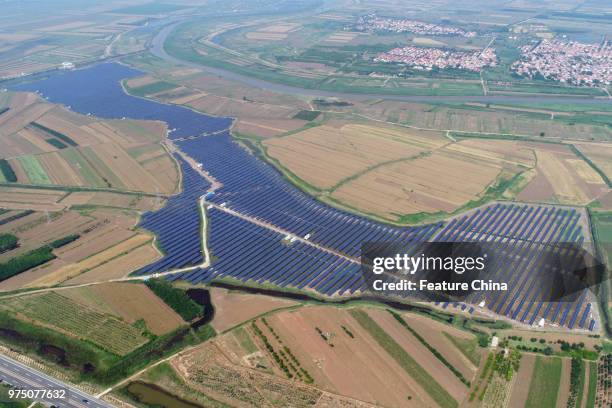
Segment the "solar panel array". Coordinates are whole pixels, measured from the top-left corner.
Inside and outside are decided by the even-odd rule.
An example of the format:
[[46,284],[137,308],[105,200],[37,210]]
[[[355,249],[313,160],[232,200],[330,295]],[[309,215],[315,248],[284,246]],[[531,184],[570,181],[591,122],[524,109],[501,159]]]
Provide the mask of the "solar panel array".
[[364,284],[360,271],[360,264],[300,241],[289,242],[283,234],[220,210],[213,208],[208,211],[210,227],[209,249],[215,261],[209,268],[168,276],[169,280],[186,280],[192,283],[208,282],[215,277],[230,277],[244,282],[249,281],[256,283],[272,283],[280,287],[290,286],[299,289],[311,288],[322,294],[331,295],[337,292],[344,294],[353,293],[361,288]]
[[102,63],[87,68],[70,71],[59,72],[41,81],[28,82],[10,87],[18,91],[33,91],[40,92],[44,97],[48,97],[51,102],[67,105],[73,110],[85,114],[92,114],[99,117],[119,119],[123,118],[164,121],[171,131],[169,135],[170,139],[221,131],[229,128],[232,120],[228,118],[222,118],[204,115],[182,106],[166,104],[132,96],[126,94],[120,84],[120,80],[141,76],[143,72],[115,63]]
[[141,220],[140,226],[155,233],[157,244],[164,254],[163,258],[139,270],[136,274],[147,274],[201,264],[204,260],[202,250],[201,236],[202,232],[200,209],[198,198],[210,188],[210,183],[199,174],[180,157],[176,156],[180,164],[182,172],[182,189],[181,193],[170,198],[164,207],[158,211],[145,213]]
[[591,317],[591,306],[587,298],[587,289],[572,301],[560,302],[546,302],[541,280],[535,279],[538,270],[545,267],[543,257],[536,257],[538,245],[549,243],[574,243],[581,245],[584,240],[580,223],[580,214],[575,210],[544,206],[498,204],[476,210],[471,214],[452,220],[435,238],[439,241],[484,241],[498,243],[499,251],[507,250],[512,246],[514,253],[524,255],[519,262],[509,262],[502,264],[492,265],[495,273],[490,279],[508,282],[509,290],[504,292],[490,291],[473,292],[466,301],[472,304],[480,304],[483,300],[487,308],[497,313],[530,325],[537,324],[542,317],[549,323],[570,328],[579,327],[593,329],[596,321]]
[[[394,228],[355,216],[322,204],[286,182],[274,168],[257,159],[236,144],[228,133],[185,140],[181,139],[219,132],[229,128],[232,119],[207,116],[183,107],[159,103],[126,95],[118,81],[143,74],[120,64],[106,63],[55,75],[13,87],[17,90],[40,91],[52,101],[70,106],[72,110],[101,117],[162,120],[168,123],[171,138],[194,159],[203,163],[205,169],[224,185],[210,201],[280,228],[333,251],[354,258],[359,256],[361,243],[365,241],[389,241],[404,243],[430,239],[437,231],[439,239],[456,240],[483,240],[499,242],[502,246],[510,239],[517,239],[527,250],[535,241],[552,242],[556,240],[581,243],[583,239],[578,223],[579,215],[576,211],[549,207],[506,205],[489,206],[453,220],[440,231],[440,224],[411,228]],[[207,281],[214,276],[232,276],[238,279],[315,289],[321,293],[352,293],[364,287],[353,264],[342,257],[298,241],[289,244],[281,234],[219,210],[210,209],[210,243],[215,259],[210,268],[177,275],[173,279],[185,278],[193,282]],[[142,269],[138,273],[150,273],[175,269],[202,263],[200,211],[197,200],[209,187],[208,182],[181,160],[184,177],[182,193],[170,199],[162,210],[143,215],[142,226],[156,233],[158,243],[165,253],[162,259]],[[530,276],[538,260],[527,260],[524,268],[509,271],[500,266],[499,275],[510,274],[515,289],[506,294],[476,292],[468,302],[476,304],[483,300],[490,310],[532,325],[539,317],[564,326],[595,329],[596,320],[591,317],[591,305],[584,294],[576,302],[547,304],[539,301],[539,289]],[[456,304],[460,308],[474,311],[474,306]],[[260,255],[254,259],[246,254]]]
[[289,184],[275,169],[255,157],[237,144],[228,134],[177,142],[181,149],[197,161],[203,163],[206,171],[223,184],[210,201],[217,204],[223,204],[238,212],[274,225],[301,237],[309,236],[311,241],[351,257],[359,257],[362,243],[368,241],[393,241],[401,244],[408,243],[419,233],[423,239],[429,237],[440,224],[423,227],[396,228],[365,219],[323,204]]

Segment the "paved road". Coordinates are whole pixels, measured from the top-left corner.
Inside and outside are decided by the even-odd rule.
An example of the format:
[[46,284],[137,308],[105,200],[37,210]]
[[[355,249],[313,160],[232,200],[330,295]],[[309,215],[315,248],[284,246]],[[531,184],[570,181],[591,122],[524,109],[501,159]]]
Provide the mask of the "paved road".
[[150,52],[156,56],[173,64],[196,68],[222,78],[239,82],[255,87],[282,93],[320,97],[337,97],[354,101],[377,99],[418,102],[456,102],[509,103],[532,103],[537,102],[560,103],[591,104],[595,102],[608,104],[612,104],[612,99],[603,97],[595,99],[590,97],[566,96],[546,96],[545,94],[529,96],[493,95],[469,96],[442,96],[430,95],[420,96],[400,95],[345,93],[303,88],[267,81],[253,77],[239,74],[225,69],[211,67],[174,57],[165,51],[164,45],[169,34],[183,21],[174,19],[155,36],[150,47]]
[[[0,355],[0,378],[3,382],[7,382],[17,388],[35,390],[40,389],[51,390],[49,389],[57,390],[62,389],[66,390],[66,398],[60,400],[42,399],[37,401],[49,406],[53,405],[57,407],[76,408],[109,408],[113,406],[79,390],[74,387],[20,363],[4,355]],[[0,406],[2,406],[3,401],[0,401]]]

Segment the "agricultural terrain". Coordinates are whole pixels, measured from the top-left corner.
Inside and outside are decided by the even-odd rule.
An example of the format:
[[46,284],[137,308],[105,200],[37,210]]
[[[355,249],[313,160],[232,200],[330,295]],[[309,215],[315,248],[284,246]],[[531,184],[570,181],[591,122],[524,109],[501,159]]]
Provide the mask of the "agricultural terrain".
[[[516,342],[524,337],[500,326],[494,330],[503,339],[500,348],[483,347],[479,338],[493,328],[460,320],[447,320],[443,313],[424,314],[361,306],[342,308],[295,303],[288,305],[262,295],[257,301],[253,295],[211,288],[211,298],[216,311],[212,326],[221,327],[229,316],[234,326],[207,343],[181,353],[169,361],[149,370],[117,392],[117,396],[134,402],[156,397],[151,388],[154,383],[158,394],[205,406],[335,406],[339,404],[358,407],[453,406],[478,406],[497,407],[503,404],[514,407],[533,406],[565,406],[577,386],[571,385],[570,376],[575,375],[581,388],[575,395],[584,400],[597,382],[589,370],[597,362],[585,360],[563,356],[559,344],[566,335],[551,333],[535,334],[536,338],[521,340],[525,344],[543,344],[561,356],[551,357],[542,352],[522,350]],[[222,306],[229,299],[238,303],[250,301],[257,310],[240,318]],[[586,341],[589,337],[579,336],[572,341]],[[588,349],[599,343],[591,338]],[[504,351],[504,346],[509,346],[510,354]]]

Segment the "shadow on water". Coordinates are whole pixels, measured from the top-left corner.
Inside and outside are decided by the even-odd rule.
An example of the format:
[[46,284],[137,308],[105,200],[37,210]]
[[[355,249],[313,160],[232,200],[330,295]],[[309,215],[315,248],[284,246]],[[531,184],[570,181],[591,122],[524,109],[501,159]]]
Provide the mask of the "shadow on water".
[[184,400],[160,387],[156,385],[138,381],[129,384],[126,388],[126,390],[133,399],[140,403],[152,406],[164,408],[204,408],[203,406]]
[[392,308],[397,310],[418,312],[430,314],[433,311],[429,308],[417,305],[405,303],[388,299],[383,297],[369,296],[363,296],[334,300],[324,300],[304,294],[288,292],[277,290],[252,287],[248,287],[236,285],[224,282],[211,282],[210,286],[234,291],[238,291],[251,294],[256,294],[282,298],[299,301],[304,301],[323,304],[321,305],[347,305],[352,303],[367,302],[378,303]]
[[208,290],[200,288],[191,288],[186,291],[187,295],[194,301],[203,307],[203,315],[198,319],[194,321],[191,325],[192,328],[196,329],[205,325],[209,323],[213,320],[215,313],[214,307],[212,303],[210,293]]

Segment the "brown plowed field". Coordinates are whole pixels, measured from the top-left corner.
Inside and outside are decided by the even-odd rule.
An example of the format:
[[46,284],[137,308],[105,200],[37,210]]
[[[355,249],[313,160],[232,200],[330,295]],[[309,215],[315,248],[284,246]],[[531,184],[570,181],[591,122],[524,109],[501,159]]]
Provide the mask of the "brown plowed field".
[[580,143],[575,146],[584,154],[600,169],[604,172],[608,178],[612,180],[612,147],[610,144],[598,143]]
[[[316,385],[320,388],[368,402],[390,407],[412,407],[435,406],[435,402],[428,395],[395,361],[350,315],[346,310],[329,307],[305,307],[293,312],[282,312],[267,318],[285,344],[289,346],[293,353],[313,377]],[[329,334],[333,347],[327,342],[323,340],[317,331],[317,327],[323,332]],[[354,339],[347,335],[340,326],[344,326],[353,333]],[[413,357],[413,350],[407,349]]]
[[27,284],[26,287],[35,287],[50,286],[62,283],[83,273],[91,270],[106,263],[115,258],[123,255],[128,252],[132,251],[150,241],[152,237],[142,234],[133,237],[108,249],[79,262],[64,266],[46,275]]
[[103,192],[73,192],[61,200],[61,204],[65,205],[69,207],[83,205],[108,207],[125,208],[133,209],[141,211],[153,211],[159,209],[164,203],[164,199],[155,197],[137,196],[117,193]]
[[[172,194],[177,190],[179,176],[178,169],[170,155],[159,143],[165,138],[167,128],[164,123],[155,121],[115,120],[102,120],[92,117],[78,114],[40,99],[35,94],[11,94],[10,110],[0,117],[0,158],[7,158],[20,183],[49,183],[55,185],[124,189],[151,193]],[[157,149],[159,155],[137,161],[127,153],[127,149],[145,149],[150,147]],[[30,180],[22,162],[24,155],[37,155],[28,159],[40,165],[36,179]],[[61,140],[52,133],[57,132],[71,139],[74,143],[63,141],[64,146],[60,148],[50,144],[47,139]],[[42,129],[36,125],[45,127],[50,130]]]
[[473,340],[475,337],[470,333],[466,332],[414,313],[405,313],[402,316],[408,324],[422,336],[428,343],[442,354],[446,359],[451,364],[464,375],[465,378],[471,381],[475,375],[478,368],[454,346],[452,342],[445,336],[441,333],[445,332],[454,337],[466,340]]
[[75,234],[80,235],[78,239],[55,250],[56,259],[10,278],[0,283],[0,290],[13,290],[28,286],[43,286],[55,284],[68,280],[80,283],[98,282],[104,280],[124,277],[131,272],[159,258],[160,254],[151,244],[152,236],[137,233],[132,230],[137,221],[135,215],[111,210],[98,210],[87,213],[68,211],[53,213],[35,213],[15,221],[0,226],[0,232],[12,232],[20,238],[20,248],[0,256],[0,262],[5,258],[9,258],[24,252],[38,248],[55,240]]
[[[570,384],[571,364],[571,359],[567,358],[562,358],[562,368],[561,379],[559,389],[559,394],[557,398],[556,408],[566,408],[569,395]],[[582,397],[586,399],[586,394]]]
[[301,128],[308,122],[300,119],[269,119],[245,118],[237,121],[233,128],[236,131],[250,136],[251,135],[262,137],[272,137]]
[[561,146],[545,149],[541,147],[536,150],[537,162],[537,173],[535,177],[518,196],[519,200],[532,201],[544,201],[556,203],[579,205],[584,205],[602,195],[609,190],[599,175],[568,148]]
[[215,316],[212,325],[217,332],[223,332],[235,326],[272,310],[293,306],[298,303],[290,300],[264,296],[230,292],[224,289],[212,288],[211,291],[212,302],[215,308]]
[[131,273],[153,262],[161,257],[159,251],[152,245],[143,245],[125,254],[110,260],[107,262],[75,277],[66,281],[66,285],[80,284],[104,281],[114,279],[122,278],[127,276]]
[[[368,309],[367,312],[380,326],[389,335],[405,350],[409,350],[411,355],[417,363],[427,371],[452,397],[458,401],[464,400],[468,393],[468,387],[463,384],[455,375],[406,329],[400,325],[391,314],[384,310],[380,309]],[[452,349],[448,346],[446,346],[447,353]]]
[[161,335],[171,331],[177,328],[185,323],[181,317],[157,296],[144,284],[122,283],[107,283],[91,287],[92,292],[117,315],[122,317],[126,321],[131,324],[140,319],[144,319],[149,330],[157,335]]
[[516,380],[512,388],[509,403],[509,408],[524,408],[527,400],[530,385],[535,363],[535,356],[531,354],[523,354],[520,363],[519,371],[516,375]]

